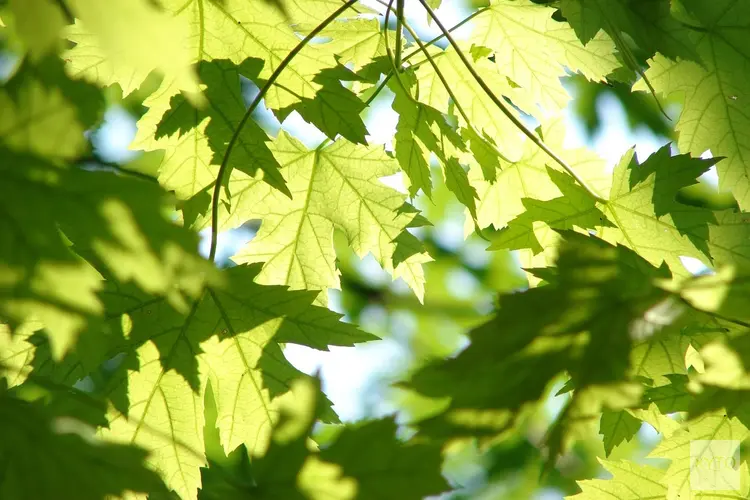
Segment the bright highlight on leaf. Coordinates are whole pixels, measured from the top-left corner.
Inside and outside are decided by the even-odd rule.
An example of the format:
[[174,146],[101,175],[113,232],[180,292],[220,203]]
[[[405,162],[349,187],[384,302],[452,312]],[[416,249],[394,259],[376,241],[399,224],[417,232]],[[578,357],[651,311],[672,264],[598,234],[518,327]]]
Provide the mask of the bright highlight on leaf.
[[[424,279],[422,264],[431,260],[427,254],[415,254],[399,264],[394,264],[395,240],[414,218],[414,214],[396,213],[406,199],[397,191],[384,185],[379,179],[397,173],[397,164],[380,149],[354,145],[342,140],[310,150],[283,131],[271,147],[288,180],[293,199],[284,198],[253,179],[234,189],[232,214],[222,216],[224,227],[235,227],[247,220],[260,218],[264,221],[257,236],[232,259],[236,262],[266,262],[258,278],[264,283],[288,285],[294,289],[326,290],[340,287],[333,246],[333,229],[341,230],[356,254],[361,257],[371,252],[382,267],[396,278],[401,277],[421,300],[424,292]],[[324,304],[328,301],[324,293],[317,300]]]

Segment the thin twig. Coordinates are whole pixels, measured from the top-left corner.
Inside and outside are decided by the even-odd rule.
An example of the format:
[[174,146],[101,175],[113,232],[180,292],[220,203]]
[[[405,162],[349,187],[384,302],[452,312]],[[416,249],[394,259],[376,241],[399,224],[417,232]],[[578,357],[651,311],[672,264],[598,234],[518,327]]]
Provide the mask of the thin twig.
[[260,102],[283,71],[303,48],[342,13],[355,4],[359,0],[349,0],[324,20],[294,47],[279,65],[260,90],[246,111],[236,128],[228,144],[219,169],[213,191],[211,210],[211,242],[208,260],[213,261],[216,255],[218,236],[218,210],[220,199],[220,191],[227,168],[229,158],[243,128]]
[[390,14],[393,10],[392,5],[395,0],[390,0],[388,4],[386,4],[387,9],[386,10],[383,27],[383,34],[386,53],[388,59],[392,67],[392,73],[396,78],[399,85],[408,98],[412,99],[405,84],[401,78],[400,69],[395,62],[395,58],[388,41],[388,33],[387,35]]
[[67,5],[64,0],[55,0],[55,2],[60,9],[68,24],[75,24],[75,18],[69,7]]
[[92,163],[102,167],[101,170],[110,170],[123,175],[138,178],[145,181],[158,184],[158,180],[150,175],[134,170],[129,169],[119,163],[105,160],[95,153],[90,155],[78,158],[73,163],[79,164]]
[[612,38],[614,39],[615,45],[623,55],[626,61],[639,76],[641,76],[653,97],[660,112],[667,120],[672,121],[661,104],[657,94],[648,77],[640,66],[629,48],[617,29],[607,17],[605,17],[605,21],[608,25],[610,29]]
[[396,21],[396,35],[395,58],[395,64],[397,71],[401,71],[402,67],[402,24],[404,21],[404,0],[397,0]]

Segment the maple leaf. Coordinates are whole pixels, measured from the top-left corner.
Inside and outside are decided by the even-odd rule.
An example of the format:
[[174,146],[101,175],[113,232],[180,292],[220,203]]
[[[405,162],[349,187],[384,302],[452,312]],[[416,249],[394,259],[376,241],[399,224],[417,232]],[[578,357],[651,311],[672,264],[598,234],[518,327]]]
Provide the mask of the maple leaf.
[[[161,146],[159,139],[165,136],[170,136],[163,144],[167,145],[168,154],[182,155],[177,149],[186,148],[198,142],[206,142],[213,153],[211,158],[201,156],[200,160],[203,165],[221,165],[227,153],[227,147],[243,119],[246,109],[240,87],[240,75],[247,76],[257,74],[261,61],[249,58],[238,67],[226,60],[215,60],[209,63],[203,61],[199,67],[199,75],[205,84],[204,97],[208,104],[206,108],[197,110],[182,96],[172,96],[169,110],[164,113],[155,130],[156,143],[148,147]],[[253,119],[245,122],[237,137],[237,141],[227,164],[231,171],[236,169],[253,177],[261,169],[265,182],[289,196],[290,192],[282,175],[279,171],[280,166],[268,147],[267,142],[271,140],[266,133]],[[159,178],[168,186],[175,183],[174,176],[182,177],[182,172],[173,172],[162,167]],[[193,184],[189,192],[180,195],[194,195],[199,185]],[[211,168],[211,177],[216,177]],[[224,178],[231,179],[231,173]],[[199,155],[193,150],[192,154]]]
[[61,7],[51,0],[11,0],[8,5],[12,14],[12,20],[11,27],[25,46],[31,58],[35,61],[62,48],[60,33],[66,23],[65,15]]
[[[386,40],[392,48],[395,44],[395,34],[391,32],[384,33],[377,19],[351,19],[344,21],[338,21],[331,24],[322,31],[319,36],[323,38],[331,38],[324,43],[325,50],[335,54],[338,60],[342,64],[352,63],[352,70],[358,71],[375,60],[386,56]],[[305,32],[312,31],[313,25],[308,23],[297,24],[296,28]]]
[[712,266],[732,262],[746,262],[748,257],[740,242],[747,229],[740,215],[727,212],[713,212],[707,209],[686,205],[677,201],[676,196],[681,188],[695,184],[696,178],[717,161],[692,158],[687,155],[670,156],[669,147],[665,146],[638,166],[632,150],[624,156],[614,171],[609,199],[598,202],[585,190],[566,181],[567,189],[564,197],[542,202],[531,200],[523,202],[532,208],[510,222],[493,244],[493,248],[531,248],[535,254],[554,246],[557,240],[541,242],[547,235],[534,224],[539,221],[552,228],[566,229],[573,225],[583,229],[594,229],[602,239],[632,248],[655,266],[665,261],[675,275],[688,276],[679,257],[690,256]]
[[595,0],[591,1],[577,0],[562,0],[561,11],[582,42],[587,45],[601,30],[607,33],[614,39],[621,39],[621,34],[625,33],[634,41],[637,47],[647,52],[650,57],[658,52],[672,59],[695,59],[697,55],[687,33],[670,13],[670,2],[662,0]]
[[[197,237],[158,214],[166,206],[164,193],[154,184],[131,178],[121,178],[111,173],[58,168],[34,157],[14,154],[0,149],[0,177],[2,181],[2,209],[4,213],[3,260],[7,272],[0,293],[4,298],[1,308],[4,317],[19,323],[32,316],[41,319],[52,334],[54,353],[57,358],[69,348],[75,336],[84,327],[84,321],[101,313],[101,305],[95,294],[101,285],[98,273],[82,259],[73,253],[58,231],[58,226],[77,249],[95,255],[111,273],[123,282],[132,281],[148,292],[166,295],[176,305],[185,305],[183,296],[172,288],[177,281],[192,282],[193,292],[210,269],[197,254]],[[73,274],[79,277],[68,283]]]
[[321,70],[315,77],[314,81],[322,86],[312,99],[299,96],[299,102],[276,112],[276,116],[282,121],[293,111],[297,111],[304,120],[314,125],[329,138],[333,140],[339,135],[355,143],[366,144],[367,130],[359,114],[366,108],[365,103],[358,98],[356,94],[342,84],[342,81],[356,81],[361,79],[342,65],[334,68]]
[[[176,280],[202,280],[201,276],[210,274],[210,268],[197,254],[197,238],[188,231],[173,224],[163,212],[169,205],[168,198],[158,186],[132,177],[121,177],[110,172],[90,171],[61,163],[81,153],[86,146],[83,129],[94,124],[101,112],[101,95],[90,85],[65,79],[60,62],[47,58],[33,64],[24,63],[19,70],[3,87],[0,98],[14,101],[0,120],[0,169],[3,221],[2,251],[4,272],[0,293],[4,299],[0,307],[4,321],[19,324],[32,317],[43,322],[52,334],[53,355],[58,358],[68,349],[87,321],[101,314],[101,304],[95,295],[101,284],[98,273],[76,253],[86,253],[99,260],[118,280],[134,282],[148,292],[167,295],[175,304],[184,303],[183,298],[172,291]],[[40,112],[40,106],[49,106],[45,112]],[[75,253],[69,248],[75,244]]]
[[[424,280],[421,264],[431,259],[425,254],[414,255],[396,265],[392,264],[397,239],[415,215],[395,212],[405,202],[405,196],[380,182],[379,178],[397,172],[397,164],[381,148],[358,146],[341,139],[329,145],[323,145],[311,151],[298,141],[282,131],[271,147],[282,168],[293,196],[291,200],[279,195],[252,178],[242,187],[233,187],[233,212],[221,214],[221,228],[236,227],[248,220],[261,218],[264,222],[255,238],[232,259],[236,262],[266,262],[259,278],[262,283],[287,285],[294,289],[303,288],[321,290],[340,287],[333,246],[333,231],[338,228],[344,233],[356,254],[363,258],[369,251],[385,270],[404,280],[421,300],[424,292]],[[321,304],[327,300],[324,292],[317,298]]]
[[95,87],[79,82],[71,81],[65,77],[60,61],[48,56],[34,64],[26,60],[0,90],[0,105],[3,111],[0,121],[0,143],[13,151],[30,153],[56,160],[70,160],[82,154],[87,146],[83,131],[98,121],[104,104],[101,95]]
[[612,411],[606,410],[602,412],[600,423],[599,432],[603,437],[604,447],[606,456],[610,455],[614,447],[619,445],[624,441],[630,441],[640,429],[642,421],[624,410]]
[[[446,491],[449,487],[440,473],[441,457],[440,447],[434,444],[402,442],[395,436],[396,426],[392,419],[369,421],[343,427],[333,442],[318,452],[308,438],[320,409],[319,385],[309,381],[296,381],[292,388],[295,398],[284,400],[280,417],[274,428],[270,445],[265,454],[253,456],[251,472],[246,467],[231,475],[231,482],[220,481],[215,467],[209,468],[206,475],[223,486],[223,498],[239,498],[321,500],[334,497],[342,500],[357,499],[371,500],[395,495],[405,499],[419,499]],[[368,446],[368,453],[362,455],[362,445]]]
[[[672,61],[659,54],[651,60],[646,75],[657,92],[679,99],[684,106],[675,127],[679,134],[678,145],[681,150],[698,156],[710,149],[714,156],[727,158],[717,164],[720,190],[731,190],[743,211],[750,206],[750,159],[750,123],[745,115],[743,103],[750,98],[746,88],[750,53],[742,41],[748,36],[748,29],[741,24],[750,17],[750,7],[746,3],[729,0],[708,3],[695,0],[683,0],[680,4],[684,10],[679,20],[699,56],[698,62],[684,60]],[[643,83],[639,81],[633,89],[643,89]]]
[[156,473],[145,466],[146,451],[136,446],[103,442],[93,436],[92,424],[98,425],[81,412],[71,412],[70,404],[66,408],[38,401],[30,402],[16,397],[3,389],[0,393],[0,457],[4,464],[4,473],[0,482],[0,494],[4,498],[12,498],[22,500],[34,500],[48,498],[96,500],[112,495],[120,495],[127,492],[166,493],[163,482]]
[[[71,3],[71,8],[77,18],[75,25],[68,31],[68,38],[77,44],[65,56],[72,74],[106,85],[118,82],[126,96],[135,90],[152,71],[157,71],[168,80],[172,81],[177,89],[193,94],[199,93],[198,82],[191,66],[193,62],[191,52],[185,42],[189,35],[188,27],[146,0],[115,0],[104,6],[93,0],[76,0]],[[138,26],[138,31],[133,30],[131,26]]]
[[[686,422],[683,427],[658,444],[648,457],[668,458],[671,462],[660,482],[668,487],[667,500],[700,498],[700,493],[692,491],[690,477],[693,472],[691,464],[705,456],[712,457],[710,446],[711,441],[743,441],[748,435],[748,429],[735,418],[730,418],[722,411],[706,414],[696,419]],[[721,474],[715,478],[721,481]],[[748,470],[745,463],[744,471]]]
[[[392,84],[391,88],[395,94],[393,108],[399,115],[399,121],[396,128],[395,155],[410,180],[409,192],[413,195],[421,189],[430,197],[432,189],[429,166],[430,154],[435,154],[442,165],[446,188],[455,194],[457,199],[468,208],[473,220],[476,220],[476,191],[469,182],[467,174],[456,156],[467,149],[462,139],[440,112],[415,100],[409,93],[408,89],[401,88],[400,85]],[[475,148],[480,147],[476,144],[485,140],[474,134],[470,137]],[[409,81],[408,86],[412,86],[412,78],[405,74],[400,81]]]
[[[626,389],[622,383],[628,382],[629,358],[632,341],[631,337],[646,308],[665,296],[649,283],[653,278],[664,275],[664,271],[655,269],[624,247],[612,247],[600,240],[568,232],[558,260],[559,282],[501,298],[495,318],[470,332],[471,344],[455,358],[433,362],[416,372],[406,385],[429,397],[451,397],[450,404],[443,414],[426,421],[428,433],[446,434],[446,427],[453,435],[496,434],[510,424],[507,411],[517,412],[525,405],[541,398],[551,381],[562,371],[569,371],[578,397],[564,412],[563,418],[573,423],[598,413],[603,402],[622,404],[637,402],[638,394],[631,383]],[[551,444],[563,448],[573,430],[562,422],[551,440],[559,440],[564,444]],[[503,384],[485,384],[479,380],[503,380]]]
[[[290,51],[299,44],[299,39],[288,23],[301,19],[307,22],[320,22],[342,5],[332,0],[315,2],[314,5],[296,2],[288,11],[293,17],[287,18],[274,7],[261,2],[247,2],[239,0],[211,1],[207,2],[170,0],[162,3],[167,13],[172,15],[170,22],[181,31],[174,37],[190,55],[190,62],[195,63],[202,60],[227,59],[238,65],[249,57],[262,58],[266,63],[258,77],[262,79],[268,78]],[[266,105],[274,109],[280,109],[297,102],[297,96],[313,98],[320,86],[312,80],[322,69],[334,67],[336,62],[332,54],[307,44],[281,75],[266,97]],[[103,83],[125,82],[127,88],[133,90],[146,75],[139,75],[133,80],[131,73],[117,79],[107,75],[107,60],[88,60],[72,51],[67,57],[75,69],[87,63],[87,72],[102,72],[106,75]],[[90,46],[84,44],[82,48],[95,51],[99,50],[95,43]],[[173,86],[171,94],[179,90]]]
[[597,500],[604,496],[614,499],[621,500],[666,499],[666,487],[660,483],[665,471],[648,465],[639,464],[627,461],[610,461],[598,459],[600,464],[614,476],[610,479],[596,479],[579,481],[578,484],[582,491],[578,494],[566,497],[575,500]]
[[[282,287],[272,287],[254,284],[253,279],[261,266],[236,266],[224,271],[226,286],[209,288],[187,314],[179,312],[164,302],[128,289],[110,289],[107,295],[107,314],[120,324],[122,314],[127,317],[127,345],[138,345],[107,389],[107,395],[117,403],[110,416],[110,429],[103,433],[109,438],[139,443],[152,452],[151,463],[162,472],[169,486],[186,498],[194,498],[200,483],[199,467],[205,464],[203,453],[203,392],[207,383],[211,383],[218,413],[217,423],[223,447],[229,452],[243,443],[253,452],[262,452],[267,445],[271,427],[278,415],[278,403],[273,399],[289,390],[289,381],[302,375],[286,361],[277,343],[289,342],[325,350],[328,345],[349,345],[374,338],[339,320],[340,316],[325,309],[311,306],[315,291],[288,291]],[[335,415],[328,411],[324,418],[331,422]]]
[[566,68],[574,72],[580,72],[590,80],[600,80],[620,66],[615,56],[615,45],[605,36],[597,36],[584,47],[570,27],[551,18],[554,9],[525,0],[511,2],[500,0],[493,0],[490,5],[473,19],[474,28],[466,43],[490,48],[499,72],[527,91],[530,98],[545,109],[554,110],[564,107],[569,98],[559,79],[566,74]]
[[[437,72],[450,84],[450,90],[462,106],[470,123],[459,113],[457,117],[459,126],[476,129],[496,143],[500,151],[508,158],[515,159],[522,153],[519,144],[520,133],[507,117],[498,112],[496,104],[482,89],[473,77],[467,74],[465,67],[455,49],[449,47],[443,51],[438,51],[433,48],[429,49],[435,65],[420,63],[415,71],[418,88],[418,100],[444,114],[452,114],[450,95]],[[481,59],[474,64],[474,68],[481,77],[496,94],[507,96],[523,110],[530,113],[535,107],[534,102],[522,93],[518,92],[492,62],[486,59]]]
[[[564,192],[558,184],[560,177],[560,167],[549,159],[543,151],[530,141],[525,141],[523,148],[523,156],[509,164],[503,164],[494,182],[484,180],[484,169],[477,167],[476,162],[471,162],[472,167],[469,173],[470,183],[476,187],[479,198],[477,206],[478,225],[483,228],[492,225],[499,230],[526,210],[524,198],[545,201],[563,197],[562,203],[569,203],[575,205],[589,202],[586,195],[573,188],[568,189]],[[564,149],[565,124],[561,116],[556,116],[543,122],[536,131],[552,149],[564,152],[570,166],[600,192],[605,193],[610,189],[611,177],[603,160],[595,154],[583,148]],[[550,168],[555,169],[555,173],[549,172]]]
[[746,428],[750,423],[750,407],[746,402],[750,387],[750,379],[747,368],[750,364],[750,337],[744,331],[727,339],[720,339],[703,346],[699,352],[703,365],[703,370],[695,375],[689,383],[683,383],[682,391],[683,398],[678,400],[693,418],[709,413],[723,410],[727,417],[738,419]]

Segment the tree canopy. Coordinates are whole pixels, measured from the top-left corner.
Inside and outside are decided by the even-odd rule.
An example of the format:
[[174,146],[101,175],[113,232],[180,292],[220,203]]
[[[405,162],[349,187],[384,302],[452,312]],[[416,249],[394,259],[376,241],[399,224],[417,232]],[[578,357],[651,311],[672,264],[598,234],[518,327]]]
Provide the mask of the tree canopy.
[[[466,18],[450,26],[434,0],[228,0],[0,0],[0,498],[14,500],[141,498],[158,499],[308,499],[528,498],[547,487],[575,500],[748,498],[750,486],[745,440],[750,434],[750,119],[750,3],[734,0],[494,0],[466,3]],[[399,334],[410,357],[385,374],[392,410],[342,423],[318,373],[305,373],[287,358],[290,344],[317,351],[374,344]],[[613,168],[590,147],[570,147],[566,138],[571,109],[582,115],[591,130],[609,119],[592,111],[600,93],[619,96],[631,120],[672,141],[646,157],[627,151]],[[137,118],[132,159],[108,160],[96,141],[113,106]],[[439,241],[440,225],[451,218],[463,226],[463,238],[480,251],[479,264]],[[250,228],[255,235],[226,260],[220,254],[221,235]],[[410,326],[371,327],[366,314],[375,308],[393,318],[408,309]],[[456,470],[461,460],[482,464],[482,484],[464,484]],[[359,271],[366,258],[390,278],[378,284]],[[393,126],[369,119],[378,108],[393,117]],[[439,34],[431,38],[416,28],[415,15]],[[703,180],[714,171],[719,177],[715,192]],[[652,435],[646,458],[636,443]],[[483,285],[474,290],[456,275]],[[294,132],[294,120],[311,133]]]

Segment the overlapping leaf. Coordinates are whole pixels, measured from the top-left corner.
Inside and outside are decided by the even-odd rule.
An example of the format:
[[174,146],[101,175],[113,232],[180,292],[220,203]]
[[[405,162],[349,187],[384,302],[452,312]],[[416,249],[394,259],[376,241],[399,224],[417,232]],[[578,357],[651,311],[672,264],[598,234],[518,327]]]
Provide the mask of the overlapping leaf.
[[[717,157],[726,157],[717,166],[721,188],[732,192],[743,210],[750,206],[750,123],[743,103],[750,99],[746,84],[750,65],[750,50],[744,42],[747,38],[750,19],[750,6],[744,2],[725,0],[714,2],[702,2],[698,0],[683,0],[679,21],[699,56],[698,62],[682,60],[672,61],[658,54],[651,62],[646,75],[658,93],[679,98],[684,105],[676,125],[679,136],[678,144],[681,151],[699,155],[709,150]],[[639,83],[635,88],[644,89],[643,84]]]
[[578,483],[582,490],[579,494],[567,497],[576,500],[598,500],[604,496],[610,498],[619,500],[666,499],[666,487],[660,482],[664,474],[662,470],[649,466],[626,461],[617,462],[600,460],[601,465],[614,476],[609,479],[596,479],[579,481]]
[[45,405],[42,401],[31,402],[18,398],[3,390],[0,394],[0,461],[3,465],[3,473],[0,479],[0,495],[4,498],[23,500],[36,500],[46,498],[96,500],[129,492],[164,493],[166,489],[160,477],[145,465],[146,451],[133,445],[104,443],[94,438],[90,421],[77,412],[60,411],[60,407]]
[[36,60],[58,50],[62,47],[60,32],[66,23],[63,10],[51,0],[13,0],[8,3],[13,15],[11,26],[25,46],[31,58]]
[[[200,483],[199,467],[205,464],[203,448],[203,391],[210,380],[218,412],[217,422],[222,443],[228,452],[243,443],[253,452],[261,453],[266,448],[271,426],[278,416],[278,407],[273,398],[288,391],[290,380],[300,375],[283,357],[277,342],[291,342],[325,350],[328,345],[348,345],[373,338],[352,326],[338,321],[339,316],[324,309],[310,306],[315,292],[290,292],[281,287],[271,287],[254,284],[253,279],[259,270],[258,266],[239,266],[225,271],[226,287],[208,289],[187,315],[180,313],[162,301],[134,294],[132,290],[110,290],[108,294],[108,311],[119,325],[121,314],[126,316],[128,343],[138,345],[137,354],[123,364],[121,373],[112,383],[108,391],[116,405],[106,437],[137,443],[152,451],[151,463],[161,471],[169,486],[185,498],[194,498]],[[329,410],[321,418],[336,419]],[[128,401],[125,407],[117,402]]]
[[[195,94],[199,91],[198,83],[191,64],[195,62],[191,48],[186,42],[190,38],[189,26],[145,0],[114,0],[103,5],[95,0],[73,0],[70,7],[78,20],[68,33],[69,38],[77,45],[65,55],[72,74],[105,85],[119,83],[125,95],[135,90],[152,71],[156,71],[173,83],[176,89]],[[135,31],[132,26],[139,26]]]
[[69,80],[64,76],[61,63],[51,56],[36,63],[24,62],[0,90],[0,106],[4,110],[0,119],[0,142],[5,148],[57,160],[62,159],[72,160],[83,153],[87,144],[82,132],[94,124],[101,114],[104,100],[94,87]]
[[[411,75],[404,74],[399,84],[392,84],[391,88],[395,94],[393,108],[399,115],[395,138],[395,156],[410,181],[409,191],[413,196],[421,189],[427,196],[431,196],[432,186],[430,166],[431,153],[435,155],[442,165],[446,186],[469,211],[474,221],[476,217],[476,190],[470,185],[466,171],[460,164],[458,157],[467,149],[463,140],[440,112],[414,99],[411,94]],[[472,144],[476,146],[477,142],[484,144],[486,139],[477,137],[476,133],[468,132],[472,138]],[[408,82],[409,89],[400,87],[404,82]],[[494,168],[490,168],[490,175],[494,174]],[[498,155],[493,151],[488,154]]]
[[[696,474],[693,464],[705,456],[710,460],[713,455],[710,447],[718,441],[727,441],[742,442],[748,435],[748,429],[735,418],[730,418],[722,411],[707,414],[694,420],[688,421],[682,428],[663,441],[650,453],[651,457],[667,458],[671,461],[666,473],[660,482],[667,486],[667,500],[700,498],[701,491],[694,491],[691,485],[691,474]],[[738,491],[733,485],[720,482],[722,478],[720,474],[712,476],[712,480],[716,489]],[[747,477],[747,464],[739,472]],[[741,489],[747,492],[747,484],[740,484]],[[734,498],[742,498],[739,494]]]
[[[416,70],[418,86],[415,92],[419,101],[445,114],[450,112],[450,95],[438,74],[439,71],[450,86],[452,92],[463,108],[471,124],[465,123],[465,118],[459,113],[452,113],[458,116],[459,124],[465,127],[471,127],[486,135],[495,142],[502,153],[512,160],[520,156],[519,140],[521,134],[510,121],[498,109],[495,103],[482,89],[476,81],[467,71],[459,56],[451,46],[443,51],[431,50],[435,67],[428,63],[422,63]],[[512,87],[508,80],[490,60],[481,59],[474,64],[476,71],[493,91],[498,95],[508,96],[526,112],[532,112],[535,106],[533,101]]]
[[600,31],[606,32],[614,39],[622,40],[622,34],[627,34],[635,43],[638,48],[646,52],[648,56],[652,56],[657,52],[672,59],[679,57],[683,59],[693,59],[697,56],[686,31],[670,13],[670,2],[661,0],[656,1],[646,0],[562,0],[561,5],[562,13],[573,28],[580,39],[587,47]]
[[[320,415],[321,402],[315,384],[298,382],[291,389],[297,396],[294,403],[283,405],[281,416],[274,428],[269,448],[264,455],[253,457],[251,470],[245,469],[231,475],[232,481],[222,481],[209,475],[218,473],[209,470],[207,476],[222,485],[221,490],[214,485],[213,491],[224,491],[222,498],[236,498],[322,500],[331,498],[372,500],[386,497],[390,498],[419,499],[445,491],[449,487],[440,473],[441,457],[440,447],[433,444],[401,442],[395,435],[396,426],[392,419],[365,422],[343,428],[333,443],[318,453],[308,437],[316,418]],[[362,453],[363,446],[368,447],[368,453]],[[210,493],[200,498],[212,499]]]
[[691,158],[687,155],[670,156],[669,148],[665,146],[641,164],[637,164],[632,151],[626,154],[615,169],[609,199],[597,203],[590,194],[570,181],[559,181],[561,190],[567,185],[564,197],[542,202],[531,199],[525,200],[528,210],[510,223],[508,229],[501,232],[494,244],[496,248],[531,248],[536,254],[553,245],[555,241],[542,243],[545,233],[535,229],[537,221],[554,228],[567,229],[572,225],[584,229],[594,229],[601,238],[630,247],[656,266],[666,261],[675,274],[688,275],[679,258],[684,256],[696,258],[710,265],[737,262],[744,266],[748,256],[741,242],[747,229],[746,222],[741,214],[726,212],[715,213],[707,209],[685,205],[677,201],[677,193],[682,188],[696,183],[696,179],[716,161]]
[[[168,111],[163,114],[154,134],[155,141],[148,145],[148,149],[163,148],[170,157],[160,170],[160,181],[167,186],[176,188],[180,196],[193,196],[215,175],[206,176],[206,181],[201,182],[202,177],[196,169],[187,169],[183,164],[170,169],[172,155],[182,158],[187,156],[192,165],[203,165],[208,174],[218,174],[218,166],[226,161],[231,171],[235,169],[253,177],[260,170],[263,174],[263,180],[286,195],[291,195],[279,170],[280,166],[266,144],[270,139],[260,126],[252,120],[248,120],[239,128],[245,113],[245,107],[240,86],[240,75],[251,76],[257,74],[262,61],[248,59],[239,67],[225,60],[215,60],[209,63],[201,63],[199,73],[206,87],[204,95],[208,104],[206,108],[197,110],[181,96],[173,97]],[[213,153],[210,157],[200,154],[207,152],[190,148],[198,143],[208,145]],[[229,144],[237,130],[236,144],[231,155],[225,160]],[[161,111],[158,107],[149,111],[151,115],[143,119],[142,123],[148,123]],[[189,181],[192,176],[193,182],[188,190],[181,189],[184,181]],[[163,141],[159,141],[163,136],[169,136]],[[224,179],[230,179],[230,173]]]
[[517,412],[525,405],[541,398],[551,381],[564,370],[571,374],[575,393],[550,436],[553,452],[564,448],[578,426],[600,414],[602,404],[620,408],[637,403],[640,392],[630,381],[629,355],[633,342],[647,318],[646,311],[666,297],[650,283],[655,277],[664,276],[664,270],[657,270],[623,247],[612,247],[600,240],[572,233],[565,233],[569,241],[563,248],[558,261],[560,280],[550,285],[503,297],[498,311],[493,320],[470,332],[471,344],[455,358],[433,363],[417,372],[407,385],[430,397],[450,397],[450,405],[445,412],[425,422],[424,431],[434,435],[480,435],[497,433],[511,424],[507,412]]
[[[558,185],[560,167],[556,164],[536,145],[526,140],[521,158],[509,164],[502,163],[495,182],[485,182],[482,170],[474,163],[469,174],[471,183],[476,187],[479,197],[477,205],[479,226],[483,228],[492,225],[499,230],[526,210],[524,198],[532,199],[531,204],[563,197],[559,202],[574,204],[584,203],[585,193],[578,194],[576,187],[567,188]],[[561,116],[546,121],[536,130],[548,146],[563,154],[571,167],[601,193],[606,193],[610,188],[611,176],[607,171],[603,160],[592,152],[583,148],[571,149],[564,149],[565,133],[565,124]],[[555,168],[556,172],[549,172],[548,168]]]

